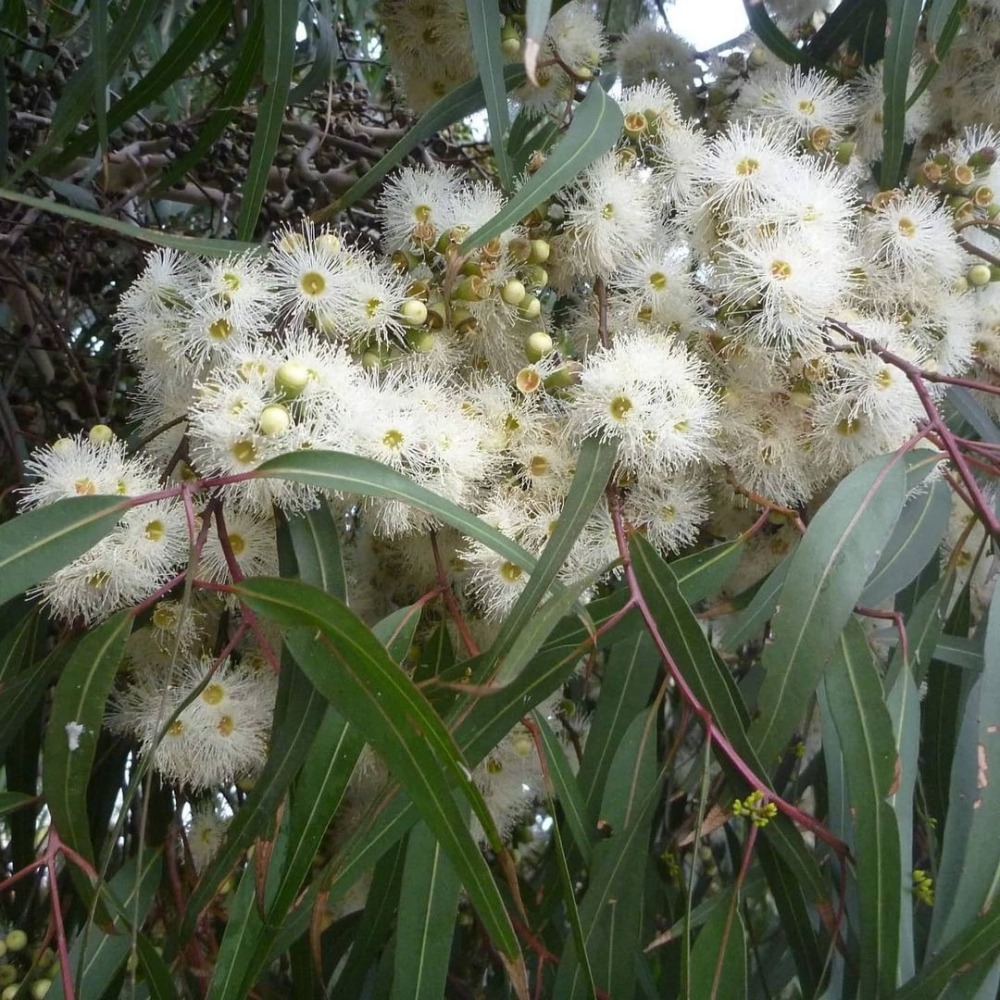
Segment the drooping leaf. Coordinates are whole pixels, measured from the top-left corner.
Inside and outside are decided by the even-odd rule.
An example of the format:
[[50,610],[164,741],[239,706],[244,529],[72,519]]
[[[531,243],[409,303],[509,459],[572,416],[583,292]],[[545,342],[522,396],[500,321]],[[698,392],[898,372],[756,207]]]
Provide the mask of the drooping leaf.
[[491,817],[452,738],[418,690],[352,612],[330,596],[296,581],[259,579],[243,581],[236,589],[242,601],[286,628],[286,644],[320,693],[360,730],[391,768],[440,842],[459,875],[492,938],[515,966],[521,961],[517,941],[497,889],[453,799],[448,778],[463,791],[487,833],[493,828],[493,841],[499,843]]
[[750,26],[754,33],[767,48],[782,61],[791,65],[796,65],[806,61],[806,55],[774,23],[762,0],[743,0],[744,9]]
[[747,960],[746,933],[738,905],[733,912],[732,892],[722,896],[729,905],[720,907],[711,914],[696,939],[691,953],[690,1000],[707,1000],[723,995],[736,997],[747,996]]
[[622,134],[623,116],[619,107],[607,94],[598,81],[591,84],[586,97],[578,106],[568,129],[549,154],[545,162],[507,202],[495,216],[465,239],[461,247],[463,253],[481,245],[519,222],[538,205],[574,180],[580,173],[612,148]]
[[84,496],[69,498],[15,517],[0,526],[0,604],[22,593],[84,553],[108,534],[129,506],[121,497],[105,496]]
[[280,138],[294,66],[296,29],[298,24],[298,0],[268,0],[257,8],[257,15],[264,19],[264,49],[262,71],[265,93],[257,108],[257,119],[247,172],[242,191],[242,199],[237,229],[240,240],[248,240],[253,236]]
[[[366,194],[403,160],[408,153],[442,129],[483,108],[485,102],[481,81],[478,77],[455,88],[437,101],[377,163],[331,206],[314,216],[314,221],[320,221],[350,206]],[[505,86],[509,89],[524,81],[524,69],[518,65],[507,65],[503,71]]]
[[461,882],[444,851],[426,823],[418,823],[410,833],[403,872],[405,892],[401,893],[397,922],[392,1000],[407,1000],[411,998],[436,998],[444,995],[452,947],[452,935],[461,887]]
[[935,904],[928,949],[932,957],[971,924],[976,915],[996,907],[1000,884],[1000,783],[995,776],[1000,770],[1000,589],[995,587],[991,601],[983,641],[983,670],[976,675],[963,674],[964,688],[951,768],[949,806],[936,882]]
[[721,542],[687,556],[671,561],[671,567],[684,598],[691,604],[711,596],[719,591],[738,565],[742,554],[744,543],[741,538],[728,542]]
[[466,7],[475,58],[484,95],[490,131],[491,143],[501,186],[507,193],[513,189],[513,176],[506,146],[506,135],[510,122],[504,74],[504,59],[501,47],[501,17],[497,0],[466,0]]
[[895,456],[870,460],[846,477],[818,512],[791,558],[780,600],[780,607],[773,620],[773,636],[763,655],[765,674],[758,699],[758,717],[750,728],[750,737],[763,761],[774,760],[795,727],[822,674],[824,664],[848,618],[900,514],[904,498],[905,476],[903,463]]
[[899,940],[899,926],[902,891],[899,834],[895,814],[887,802],[895,777],[896,755],[890,715],[886,707],[876,665],[861,626],[855,618],[843,631],[824,674],[825,702],[838,735],[847,783],[849,810],[853,825],[860,924],[858,935],[860,942],[860,995],[872,997],[890,994],[895,986]]
[[883,68],[883,146],[880,175],[882,189],[890,189],[896,186],[905,167],[903,160],[905,141],[905,122],[911,59],[915,48],[917,32],[924,0],[887,0],[888,11]]
[[43,763],[43,790],[53,823],[62,841],[89,861],[94,862],[86,805],[86,789],[108,698],[132,628],[133,619],[128,611],[120,611],[101,625],[86,633],[81,639],[63,671],[55,690],[51,715],[46,732]]
[[532,713],[542,744],[548,776],[576,846],[584,860],[589,857],[591,847],[597,839],[597,827],[588,819],[579,787],[573,773],[564,748],[557,738],[545,717],[537,710]]

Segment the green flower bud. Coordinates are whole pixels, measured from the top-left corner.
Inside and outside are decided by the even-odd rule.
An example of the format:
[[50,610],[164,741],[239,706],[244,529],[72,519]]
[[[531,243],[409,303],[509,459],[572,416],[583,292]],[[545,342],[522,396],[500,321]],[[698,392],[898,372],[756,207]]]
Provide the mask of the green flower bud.
[[550,244],[546,241],[541,239],[531,240],[530,250],[528,260],[528,264],[543,264],[548,260],[550,253]]
[[974,287],[981,287],[990,283],[991,277],[990,266],[984,263],[978,263],[971,266],[968,271],[966,276],[969,284]]
[[527,295],[522,301],[519,306],[519,311],[522,316],[527,319],[535,319],[540,315],[541,309],[541,304],[538,298],[533,295]]
[[281,365],[275,373],[274,384],[277,391],[285,398],[292,399],[298,396],[308,384],[311,378],[310,372],[307,366],[298,360],[289,360]]
[[527,294],[524,284],[516,279],[511,279],[505,283],[501,290],[501,297],[503,301],[509,305],[516,306],[520,304]]
[[525,353],[528,359],[532,362],[536,362],[553,351],[553,342],[551,337],[544,331],[536,331],[529,335],[525,341]]
[[104,424],[96,424],[90,430],[88,434],[89,440],[96,444],[107,444],[111,442],[115,439],[115,435],[112,429],[108,426]]
[[546,269],[538,265],[528,266],[524,271],[524,276],[528,285],[533,288],[544,288],[548,283],[549,277]]
[[285,406],[281,404],[272,404],[263,408],[258,421],[258,425],[261,433],[268,437],[278,436],[288,430],[291,425],[291,417]]
[[426,305],[418,299],[408,299],[402,305],[400,309],[401,318],[404,324],[414,327],[422,326],[426,322],[428,315],[428,310]]
[[28,944],[28,937],[25,931],[17,928],[10,931],[6,936],[4,940],[8,951],[13,952],[18,952],[23,950]]
[[464,301],[481,301],[489,296],[489,283],[481,277],[471,276],[465,278],[452,293],[452,298]]

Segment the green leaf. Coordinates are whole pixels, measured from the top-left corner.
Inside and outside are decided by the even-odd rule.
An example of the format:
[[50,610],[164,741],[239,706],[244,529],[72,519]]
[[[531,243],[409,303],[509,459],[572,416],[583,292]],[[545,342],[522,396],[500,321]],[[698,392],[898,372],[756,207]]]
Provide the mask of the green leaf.
[[761,636],[768,620],[773,617],[778,606],[779,596],[785,584],[791,562],[791,553],[760,583],[749,604],[735,616],[735,620],[725,631],[722,644],[725,649],[734,651],[743,643]]
[[[614,465],[617,449],[617,443],[604,443],[595,438],[587,438],[580,448],[574,478],[559,515],[557,524],[516,603],[504,620],[503,624],[487,655],[487,663],[498,662],[510,649],[537,612],[539,604],[555,579],[597,504],[602,498]],[[505,680],[512,675],[513,667],[505,663],[496,680]]]
[[936,557],[949,520],[951,505],[951,489],[943,479],[936,479],[928,488],[910,499],[906,504],[876,566],[857,602],[866,607],[875,607],[901,590],[914,579],[931,559]]
[[330,490],[399,500],[434,516],[458,529],[461,533],[483,543],[531,573],[537,563],[525,550],[479,518],[455,504],[420,486],[404,475],[377,462],[347,453],[317,450],[291,453],[262,463],[254,472],[252,476],[285,479]]
[[905,121],[908,92],[908,77],[924,0],[888,0],[887,30],[883,68],[884,101],[883,106],[883,150],[880,171],[880,182],[883,189],[893,189],[902,177],[904,170]]
[[418,823],[410,833],[403,874],[404,891],[401,895],[397,923],[392,1000],[436,1000],[444,995],[452,947],[452,938],[461,887],[461,882],[444,851],[426,823]]
[[204,161],[205,155],[235,118],[254,80],[259,72],[263,56],[264,44],[264,22],[262,17],[253,17],[244,33],[232,48],[236,56],[234,64],[227,72],[226,86],[215,102],[216,110],[199,126],[196,138],[190,150],[180,156],[162,172],[153,194],[167,195],[171,186],[193,168]]
[[101,625],[84,634],[67,664],[56,687],[50,718],[46,732],[43,763],[43,790],[53,823],[62,841],[93,864],[94,858],[86,806],[86,791],[107,701],[132,628],[133,619],[129,611],[120,611]]
[[[228,0],[210,0],[196,9],[186,19],[167,51],[130,86],[112,106],[107,114],[107,129],[114,130],[136,113],[147,107],[170,86],[175,83],[203,52],[207,51],[232,14],[232,8]],[[62,149],[56,151],[55,164],[67,163],[75,157],[90,151],[99,137],[95,128],[68,139]]]
[[730,905],[720,907],[713,912],[696,939],[691,953],[690,1000],[707,1000],[722,996],[747,997],[747,961],[746,934],[739,908],[732,899],[732,892],[727,892],[722,898]]
[[109,79],[108,54],[108,13],[107,0],[90,0],[91,34],[91,59],[93,64],[94,106],[99,145],[103,155],[107,155],[108,147],[107,94]]
[[[950,20],[955,16],[960,16],[965,5],[965,0],[933,0],[927,19],[927,38],[932,46],[937,46],[941,39]],[[939,60],[943,55],[938,52],[936,56]]]
[[215,257],[246,252],[260,252],[260,247],[256,244],[227,240],[188,237],[151,229],[146,229],[117,219],[107,218],[98,214],[49,200],[0,188],[0,198],[8,200],[116,233],[127,238],[154,245],[168,247],[189,253]]
[[962,977],[971,971],[981,970],[995,962],[1000,954],[1000,906],[993,906],[973,919],[936,954],[925,965],[918,976],[904,985],[894,996],[894,1000],[938,1000],[951,985],[962,985]]
[[[331,216],[355,203],[376,185],[416,147],[432,137],[442,129],[483,108],[484,96],[481,81],[478,77],[455,88],[434,104],[381,159],[356,182],[350,189],[328,208],[314,216],[315,221]],[[505,86],[509,89],[524,81],[524,70],[518,65],[507,65],[503,71]]]
[[304,513],[288,518],[288,530],[294,553],[298,577],[316,586],[343,601],[347,601],[347,583],[339,541],[339,526],[328,505],[324,503]]
[[244,580],[235,591],[255,611],[270,618],[285,628],[288,647],[317,689],[363,733],[407,791],[447,853],[490,935],[515,966],[522,962],[514,933],[494,881],[451,795],[450,782],[462,789],[487,833],[493,828],[492,842],[499,843],[491,817],[452,738],[423,696],[355,615],[334,598],[295,580]]
[[894,812],[886,801],[894,782],[896,758],[890,715],[885,705],[879,675],[862,628],[855,618],[843,631],[824,674],[825,702],[838,735],[847,781],[850,814],[854,827],[855,866],[861,926],[856,930],[860,941],[860,989],[862,998],[890,995],[896,980],[902,888],[899,833]]
[[614,754],[632,720],[645,708],[651,695],[656,674],[657,657],[649,635],[642,631],[631,638],[618,643],[611,649],[601,682],[600,696],[591,718],[582,761],[577,779],[582,790],[588,821],[595,829],[607,777]]
[[743,5],[750,27],[764,45],[782,61],[791,65],[796,65],[807,61],[805,53],[800,49],[775,25],[762,0],[743,0]]
[[623,116],[619,107],[606,93],[598,81],[593,81],[586,96],[576,109],[570,126],[544,163],[510,199],[494,217],[465,239],[460,249],[464,254],[518,223],[537,206],[570,183],[584,170],[613,147],[622,135]]
[[890,714],[898,764],[898,776],[893,794],[887,800],[895,816],[898,829],[901,891],[897,985],[910,979],[916,972],[913,917],[910,892],[912,876],[914,790],[918,773],[920,730],[920,702],[918,689],[910,670],[905,666],[899,670],[886,698],[886,706]]
[[871,459],[844,479],[815,516],[791,558],[778,610],[773,620],[773,638],[761,657],[766,672],[758,697],[758,717],[750,729],[750,737],[761,759],[769,762],[777,757],[797,723],[823,672],[824,665],[861,592],[899,516],[903,504],[905,484],[904,464],[895,456]]
[[22,793],[5,791],[0,793],[0,816],[13,812],[21,808],[28,803],[33,803],[37,801],[36,797]]
[[[152,906],[162,873],[162,858],[160,853],[146,848],[140,858],[130,858],[101,890],[101,897],[114,917],[114,933],[107,933],[108,929],[88,925],[76,939],[70,951],[70,968],[78,987],[76,995],[80,997],[101,997],[119,974],[130,953],[132,934],[142,923]],[[61,977],[55,976],[47,996],[61,1000],[64,996]]]
[[19,515],[0,526],[0,604],[20,594],[83,554],[108,534],[130,504],[117,496],[84,496],[65,499],[44,507]]
[[934,659],[950,665],[972,670],[981,670],[983,666],[983,651],[981,647],[981,642],[973,638],[946,635],[942,637],[932,651]]
[[[626,733],[612,763],[601,812],[612,833],[594,846],[589,884],[579,909],[587,958],[597,987],[611,997],[632,997],[634,992],[635,974],[634,954],[639,950],[650,824],[663,774],[657,772],[656,747],[656,708],[636,718]],[[562,955],[552,996],[556,1000],[581,996],[583,968],[579,961],[576,942],[571,937]]]
[[294,68],[295,50],[295,35],[298,22],[298,0],[266,0],[257,10],[264,22],[264,50],[262,70],[265,93],[258,106],[256,125],[242,196],[237,232],[240,239],[248,240],[253,236],[280,138]]
[[[512,126],[508,145],[512,171],[516,176],[524,173],[533,153],[537,151],[547,152],[561,130],[561,123],[548,117],[533,117],[522,111]],[[516,133],[521,122],[523,137]]]
[[[106,81],[134,51],[141,36],[156,14],[162,11],[162,4],[157,0],[133,0],[124,6],[104,40],[67,83],[56,109],[44,143],[17,170],[15,177],[20,177],[30,170],[44,172],[44,166],[57,151],[61,150],[64,142],[76,129],[94,103],[94,96],[101,77]],[[96,63],[98,54],[104,64],[103,73],[99,74]]]
[[597,826],[588,819],[583,800],[564,747],[553,732],[549,722],[539,711],[535,710],[531,713],[538,729],[544,753],[548,776],[552,784],[552,789],[561,806],[572,837],[582,857],[588,860],[592,845],[597,839]]
[[305,23],[316,26],[318,37],[314,58],[307,72],[291,91],[288,98],[288,104],[293,105],[307,98],[330,81],[333,66],[336,41],[334,30],[329,17],[312,6],[310,20]]
[[978,675],[963,674],[965,690],[951,768],[948,813],[937,874],[934,911],[928,947],[929,954],[934,955],[973,921],[976,915],[995,907],[1000,885],[1000,782],[995,777],[1000,771],[1000,588],[994,588],[983,640],[984,666]]
[[939,0],[932,4],[927,27],[927,35],[930,46],[931,58],[914,90],[909,94],[906,106],[908,110],[924,92],[939,70],[961,26],[965,9],[965,0]]
[[484,95],[489,124],[491,144],[502,189],[508,192],[513,189],[513,178],[510,161],[506,147],[506,136],[510,123],[504,75],[504,58],[501,46],[501,18],[497,0],[466,0],[466,8],[473,45],[473,50]]
[[552,5],[551,0],[527,0],[525,12],[525,27],[524,61],[528,76],[534,83],[535,77],[535,68],[541,45],[549,19]]
[[849,35],[856,24],[858,16],[863,14],[866,7],[870,6],[872,0],[842,0],[827,17],[822,26],[806,44],[805,51],[811,59],[818,63],[825,63]]
[[732,541],[719,543],[686,556],[671,561],[670,565],[681,592],[687,602],[691,604],[718,593],[738,565],[742,556],[744,543],[741,538]]

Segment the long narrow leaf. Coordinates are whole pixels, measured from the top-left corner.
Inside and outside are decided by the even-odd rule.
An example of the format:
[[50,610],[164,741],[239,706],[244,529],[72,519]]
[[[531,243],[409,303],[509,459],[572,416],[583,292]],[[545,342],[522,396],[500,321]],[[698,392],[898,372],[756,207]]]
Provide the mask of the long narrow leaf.
[[924,0],[888,0],[888,13],[883,70],[884,101],[883,106],[883,149],[881,165],[881,185],[883,189],[891,189],[897,184],[904,168],[905,123],[910,65],[915,46],[917,31]]
[[237,231],[240,239],[247,240],[253,236],[280,137],[294,67],[295,49],[295,34],[298,23],[298,0],[267,0],[257,9],[265,22],[263,72],[265,94],[258,107],[257,121],[243,192]]
[[860,592],[898,518],[903,505],[905,482],[904,464],[895,456],[870,460],[850,474],[821,507],[791,559],[780,601],[780,608],[773,621],[774,637],[763,653],[765,675],[758,699],[759,716],[750,729],[750,738],[764,761],[774,760],[795,727],[822,674],[824,664],[859,597]]
[[484,243],[516,224],[539,204],[575,179],[580,173],[612,148],[622,135],[623,116],[619,107],[607,94],[598,81],[591,84],[586,97],[577,108],[569,128],[541,166],[492,219],[474,232],[462,243],[461,251],[466,252]]
[[510,125],[509,112],[503,72],[503,56],[500,31],[501,19],[497,0],[466,0],[466,8],[473,45],[473,49],[485,98],[492,148],[502,188],[509,193],[513,187],[513,177],[506,145],[506,134]]

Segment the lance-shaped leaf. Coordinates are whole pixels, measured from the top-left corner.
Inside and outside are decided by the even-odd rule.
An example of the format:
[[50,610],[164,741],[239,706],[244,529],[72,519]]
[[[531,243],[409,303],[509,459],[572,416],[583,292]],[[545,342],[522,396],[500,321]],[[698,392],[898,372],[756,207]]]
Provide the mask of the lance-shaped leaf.
[[497,0],[465,0],[475,59],[484,93],[492,147],[502,189],[509,192],[514,184],[510,161],[506,147],[506,135],[510,122],[505,83],[503,74],[504,60],[501,44],[501,18]]
[[849,812],[853,821],[859,915],[861,996],[890,995],[895,986],[902,885],[899,835],[895,815],[887,800],[895,778],[896,753],[891,722],[874,659],[860,624],[853,619],[840,637],[824,676],[825,700],[837,732],[847,780]]
[[977,675],[963,674],[965,694],[952,761],[947,819],[936,883],[936,896],[928,950],[933,956],[961,932],[979,914],[998,907],[1000,888],[1000,785],[997,775],[1000,770],[1000,588],[994,588],[983,641],[983,670]]
[[0,526],[0,604],[25,591],[87,551],[110,532],[130,504],[120,497],[104,496],[84,496],[69,498],[15,517]]
[[121,611],[83,636],[63,671],[56,688],[45,740],[43,771],[43,789],[54,827],[63,841],[90,862],[94,861],[86,804],[86,791],[107,701],[132,627],[133,619],[128,611]]
[[483,244],[518,223],[538,205],[574,180],[582,171],[614,146],[622,134],[623,116],[619,107],[606,93],[598,81],[593,81],[586,97],[576,109],[569,128],[541,166],[492,219],[471,234],[460,247],[463,253]]
[[551,10],[551,0],[527,0],[526,13],[526,30],[524,48],[524,63],[526,72],[533,85],[538,86],[536,74],[537,61],[540,53],[541,45]]
[[888,0],[887,32],[883,68],[883,149],[881,165],[881,184],[883,189],[891,189],[897,184],[904,168],[905,123],[910,67],[924,0]]
[[439,842],[426,823],[418,823],[409,836],[403,873],[404,890],[400,897],[393,964],[394,972],[391,1000],[444,996],[452,946],[452,938],[461,887],[461,882]]
[[852,472],[837,488],[816,515],[790,561],[778,611],[772,621],[773,639],[762,654],[765,673],[758,700],[758,716],[749,734],[762,760],[769,762],[775,758],[802,717],[803,710],[820,679],[826,661],[888,539],[903,507],[905,484],[904,463],[895,455],[873,459]]
[[391,659],[361,621],[338,600],[296,580],[258,579],[242,582],[235,591],[253,610],[276,621],[285,631],[289,650],[320,693],[360,731],[384,759],[442,845],[467,890],[488,931],[511,964],[514,979],[524,972],[517,941],[496,885],[452,795],[451,786],[458,785],[493,841],[500,843],[491,816],[450,733],[416,687]]
[[534,570],[535,560],[525,550],[481,519],[414,482],[402,474],[380,463],[351,454],[331,451],[301,451],[277,457],[261,464],[252,474],[256,477],[274,477],[311,485],[328,490],[380,497],[401,501],[434,516],[458,529],[462,533],[485,544],[517,565],[529,571]]
[[255,9],[253,16],[262,16],[265,22],[264,47],[262,71],[266,92],[259,105],[256,125],[246,177],[243,187],[238,229],[240,239],[249,239],[253,235],[280,137],[295,62],[295,34],[299,19],[299,0],[268,0]]
[[718,996],[742,997],[747,995],[747,966],[746,933],[739,907],[732,899],[732,893],[727,893],[722,897],[729,905],[713,911],[697,938],[691,951],[690,1000],[709,1000]]

